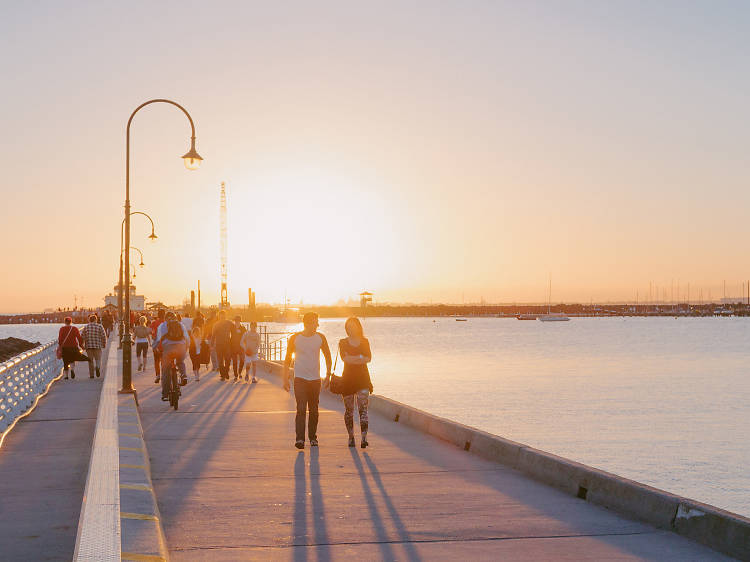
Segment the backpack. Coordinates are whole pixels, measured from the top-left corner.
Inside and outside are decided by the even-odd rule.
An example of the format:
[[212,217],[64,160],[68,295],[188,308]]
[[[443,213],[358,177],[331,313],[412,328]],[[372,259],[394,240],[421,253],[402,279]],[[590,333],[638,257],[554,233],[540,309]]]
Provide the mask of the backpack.
[[184,339],[184,334],[182,329],[182,325],[176,320],[171,320],[167,322],[167,331],[165,335],[165,338],[171,341],[179,341]]

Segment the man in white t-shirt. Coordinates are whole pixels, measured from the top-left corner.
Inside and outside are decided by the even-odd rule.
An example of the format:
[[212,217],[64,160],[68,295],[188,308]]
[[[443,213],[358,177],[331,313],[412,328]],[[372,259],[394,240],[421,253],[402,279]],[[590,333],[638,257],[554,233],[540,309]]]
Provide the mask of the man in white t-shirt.
[[296,402],[296,416],[295,420],[296,438],[295,446],[299,449],[303,449],[305,441],[305,418],[309,409],[308,432],[311,447],[318,446],[317,432],[318,418],[318,408],[321,385],[319,362],[320,353],[323,353],[327,366],[326,383],[330,380],[332,361],[328,343],[324,335],[316,331],[319,325],[317,313],[309,312],[303,316],[304,330],[293,334],[289,340],[284,364],[283,383],[285,390],[290,391],[289,376],[290,366],[293,354],[295,359],[294,374],[294,390]]

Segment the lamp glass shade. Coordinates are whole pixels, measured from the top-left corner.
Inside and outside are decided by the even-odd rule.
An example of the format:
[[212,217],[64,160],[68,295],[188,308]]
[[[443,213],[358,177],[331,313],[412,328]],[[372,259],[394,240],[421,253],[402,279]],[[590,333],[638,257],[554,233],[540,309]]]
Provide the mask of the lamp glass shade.
[[183,157],[183,159],[185,166],[188,170],[195,170],[199,168],[202,160],[200,157],[196,158],[190,157]]
[[195,148],[195,141],[194,136],[191,140],[191,148],[186,154],[182,156],[185,166],[189,170],[195,170],[199,168],[201,163],[203,159],[197,152]]
[[149,239],[152,243],[156,241],[157,237],[153,231],[152,231],[151,235],[148,236]]

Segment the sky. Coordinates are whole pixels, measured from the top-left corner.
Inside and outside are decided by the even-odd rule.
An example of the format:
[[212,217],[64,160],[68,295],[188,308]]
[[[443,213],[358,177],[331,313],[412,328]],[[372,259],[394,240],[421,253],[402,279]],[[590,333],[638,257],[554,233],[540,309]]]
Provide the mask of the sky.
[[186,171],[179,157],[189,149],[190,127],[184,115],[169,104],[152,104],[135,115],[131,130],[131,206],[154,217],[158,241],[149,243],[150,226],[142,216],[132,217],[132,245],[143,250],[145,267],[136,269],[135,286],[148,299],[179,305],[201,281],[203,305],[219,301],[219,185],[227,185],[229,300],[244,305],[251,286],[260,302],[334,303],[371,290],[376,302],[545,302],[551,277],[553,302],[648,300],[649,286],[663,298],[703,298],[740,294],[750,268],[742,250],[750,236],[748,174],[750,72],[750,4],[741,1],[357,2],[5,2],[0,5],[0,68],[3,78],[0,119],[3,267],[0,289],[0,312],[34,311],[57,306],[99,306],[116,283],[125,190],[125,128],[130,112],[147,99],[169,98],[183,105],[195,120],[198,151],[205,159],[199,171]]

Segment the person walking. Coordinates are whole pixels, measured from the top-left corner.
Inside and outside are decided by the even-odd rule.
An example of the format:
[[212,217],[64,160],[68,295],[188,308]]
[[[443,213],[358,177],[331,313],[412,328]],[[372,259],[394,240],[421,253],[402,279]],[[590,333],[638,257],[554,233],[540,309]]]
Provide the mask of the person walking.
[[181,379],[180,386],[187,384],[187,378],[185,360],[189,346],[189,335],[184,327],[177,319],[176,315],[171,311],[165,314],[165,321],[160,324],[157,330],[157,336],[154,346],[162,345],[162,374],[165,376],[161,376],[162,400],[167,402],[170,382],[167,376],[168,370],[174,361],[176,363]]
[[102,324],[105,330],[105,331],[107,337],[108,339],[113,328],[114,322],[113,316],[109,310],[105,310],[102,316]]
[[260,335],[257,331],[257,322],[250,322],[250,329],[243,334],[241,341],[241,346],[244,353],[245,367],[245,381],[248,382],[248,376],[252,369],[252,383],[257,383],[256,372],[256,366],[259,359],[258,352],[260,345]]
[[236,382],[240,379],[245,362],[243,349],[241,345],[241,341],[246,330],[241,321],[241,316],[237,315],[234,319],[234,330],[231,336],[231,347],[232,365],[234,377],[234,381]]
[[210,345],[210,355],[212,370],[215,371],[219,369],[218,357],[213,339],[213,328],[219,320],[215,311],[211,311],[209,318],[205,321],[204,334],[209,341]]
[[195,381],[196,383],[200,380],[199,376],[201,363],[208,363],[208,342],[204,339],[201,328],[196,326],[192,330],[190,336],[190,340],[189,355],[191,360]]
[[349,317],[345,323],[345,330],[348,336],[339,341],[339,352],[344,364],[341,385],[341,393],[345,408],[344,421],[349,437],[348,447],[355,447],[355,441],[353,425],[355,401],[357,406],[361,432],[361,448],[366,448],[369,444],[367,440],[368,426],[368,412],[369,396],[373,391],[372,385],[367,365],[371,360],[371,352],[369,341],[365,338],[360,320],[355,317]]
[[147,363],[148,350],[152,341],[152,332],[150,328],[147,324],[148,320],[146,316],[142,315],[139,319],[138,324],[134,330],[136,356],[138,360],[138,371],[145,371]]
[[192,324],[192,328],[196,328],[197,327],[203,329],[205,326],[205,318],[203,314],[199,311],[197,311],[194,316]]
[[234,324],[226,318],[226,311],[220,310],[218,316],[218,320],[214,326],[212,332],[212,346],[216,351],[218,367],[221,380],[229,380],[229,370],[232,356],[231,349],[232,335],[235,330]]
[[181,322],[188,332],[189,333],[193,332],[192,331],[193,324],[193,320],[190,316],[190,312],[186,311],[184,316],[180,318]]
[[61,349],[61,353],[64,366],[63,368],[65,380],[69,379],[69,369],[71,379],[75,379],[75,374],[73,365],[76,361],[87,360],[89,358],[80,352],[80,346],[83,346],[84,342],[80,333],[77,327],[72,325],[72,317],[68,316],[64,318],[64,326],[60,328],[58,336],[58,344]]
[[100,375],[102,350],[106,345],[107,338],[105,329],[98,321],[97,314],[90,314],[88,318],[88,324],[82,329],[81,333],[89,363],[89,370],[90,378],[99,377]]
[[319,414],[318,408],[321,385],[319,360],[321,351],[325,357],[327,371],[325,381],[327,385],[330,380],[332,363],[329,345],[324,335],[316,331],[319,325],[318,316],[315,312],[307,312],[303,317],[304,330],[293,334],[290,338],[288,343],[283,372],[283,386],[286,391],[290,391],[289,375],[292,356],[295,356],[294,377],[294,391],[296,403],[295,429],[296,435],[295,448],[304,449],[305,441],[305,420],[309,410],[309,417],[307,421],[308,437],[312,447],[318,447],[317,427]]
[[164,322],[166,313],[165,309],[159,309],[157,313],[157,317],[153,320],[150,327],[152,334],[152,348],[155,370],[155,384],[160,382],[162,346],[156,345],[158,328]]

